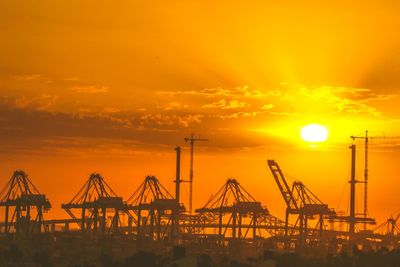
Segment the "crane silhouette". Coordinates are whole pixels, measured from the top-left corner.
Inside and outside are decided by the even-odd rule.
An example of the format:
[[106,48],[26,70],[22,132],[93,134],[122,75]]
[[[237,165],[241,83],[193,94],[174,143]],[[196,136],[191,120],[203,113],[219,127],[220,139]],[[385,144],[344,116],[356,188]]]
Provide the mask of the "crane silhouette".
[[192,214],[193,208],[192,210],[193,196],[193,171],[194,151],[194,146],[195,142],[200,141],[209,141],[209,139],[201,138],[196,138],[193,132],[192,134],[188,137],[184,139],[186,143],[190,142],[190,170],[189,181],[190,185],[189,198],[189,213]]

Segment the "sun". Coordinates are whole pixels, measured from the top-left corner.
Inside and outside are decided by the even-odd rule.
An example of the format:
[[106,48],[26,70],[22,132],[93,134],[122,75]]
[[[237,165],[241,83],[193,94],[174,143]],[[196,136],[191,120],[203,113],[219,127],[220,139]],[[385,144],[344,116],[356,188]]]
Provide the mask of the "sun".
[[328,130],[325,126],[318,124],[310,124],[301,128],[301,137],[304,141],[312,143],[318,143],[325,142],[327,139],[329,135],[329,131]]

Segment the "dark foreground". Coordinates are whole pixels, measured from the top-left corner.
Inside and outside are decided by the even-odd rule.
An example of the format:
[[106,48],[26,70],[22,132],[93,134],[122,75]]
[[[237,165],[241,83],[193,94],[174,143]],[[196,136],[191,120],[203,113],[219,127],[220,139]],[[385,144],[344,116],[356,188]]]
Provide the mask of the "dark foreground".
[[59,266],[82,267],[160,267],[168,266],[169,267],[189,267],[193,266],[202,267],[265,267],[369,267],[396,267],[400,266],[400,249],[390,250],[383,248],[377,251],[370,251],[366,252],[355,250],[351,254],[347,253],[317,257],[306,257],[296,253],[265,251],[263,256],[248,258],[240,261],[231,259],[227,256],[212,257],[206,254],[192,255],[186,255],[186,248],[178,246],[173,248],[168,256],[161,256],[151,252],[139,251],[123,259],[116,259],[106,253],[102,253],[94,257],[90,260],[82,260],[86,255],[72,255],[68,264],[57,262],[57,257],[54,257],[44,250],[37,250],[31,253],[24,253],[15,243],[1,249],[0,254],[0,266],[10,267],[39,266],[44,267]]

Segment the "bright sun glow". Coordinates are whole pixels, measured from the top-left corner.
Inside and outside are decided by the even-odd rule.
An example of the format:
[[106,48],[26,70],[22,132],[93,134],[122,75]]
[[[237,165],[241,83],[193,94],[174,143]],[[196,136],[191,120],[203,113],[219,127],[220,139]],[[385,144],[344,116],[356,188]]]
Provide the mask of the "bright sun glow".
[[304,141],[308,142],[317,143],[323,142],[327,140],[329,133],[326,127],[323,126],[318,124],[310,124],[303,127],[302,126],[301,133],[301,137]]

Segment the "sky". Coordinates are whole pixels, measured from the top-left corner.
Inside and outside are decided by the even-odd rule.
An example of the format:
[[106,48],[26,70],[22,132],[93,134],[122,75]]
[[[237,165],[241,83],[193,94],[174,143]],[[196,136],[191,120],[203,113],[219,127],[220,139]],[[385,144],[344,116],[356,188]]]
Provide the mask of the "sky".
[[[45,193],[54,206],[48,217],[60,218],[68,216],[60,208],[61,203],[69,202],[92,172],[100,172],[115,191],[127,199],[148,173],[154,175],[172,192],[175,167],[174,146],[183,146],[182,176],[187,179],[189,172],[189,150],[183,139],[192,133],[211,140],[196,144],[195,161],[194,206],[199,207],[232,176],[275,214],[283,218],[284,204],[266,164],[266,159],[275,159],[293,180],[300,179],[331,207],[346,210],[348,201],[346,185],[350,175],[350,135],[362,135],[368,129],[371,136],[386,137],[372,140],[370,155],[369,214],[381,221],[398,210],[399,139],[393,137],[400,136],[400,34],[400,3],[396,1],[215,1],[5,1],[0,2],[0,179],[2,188],[15,169],[24,169],[41,192]],[[329,140],[317,146],[302,142],[299,128],[310,123],[319,123],[329,130]],[[360,180],[363,174],[363,142],[357,139],[357,174]],[[185,185],[182,198],[187,201],[187,189]]]

